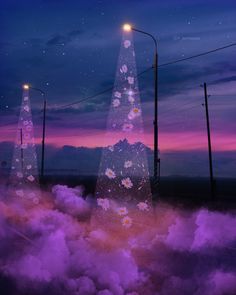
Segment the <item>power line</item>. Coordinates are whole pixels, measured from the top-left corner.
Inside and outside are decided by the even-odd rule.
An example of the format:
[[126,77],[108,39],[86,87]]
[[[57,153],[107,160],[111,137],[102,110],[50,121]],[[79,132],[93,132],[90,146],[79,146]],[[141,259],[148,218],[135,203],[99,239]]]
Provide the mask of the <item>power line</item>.
[[[203,56],[216,52],[222,50],[235,46],[236,46],[236,43],[234,43],[208,51],[195,55],[188,57],[165,63],[158,65],[158,68],[174,64],[188,60]],[[103,94],[113,89],[113,86],[110,87],[102,91],[95,94],[69,104],[63,105],[56,108],[56,109],[67,108],[69,107],[94,98]],[[139,73],[136,77],[138,77],[152,69],[153,69],[153,66]]]
[[207,55],[218,51],[226,49],[231,47],[236,46],[236,43],[234,43],[221,47],[208,51],[195,55],[188,57],[180,59],[170,62],[169,62],[159,65],[159,67],[161,67],[174,64],[177,63],[188,60],[199,57]]
[[[72,103],[60,106],[54,109],[57,109],[66,108],[74,105],[88,100],[94,98],[103,94],[112,90],[113,90],[114,86],[112,86],[104,90],[93,95],[87,97],[83,99],[76,101]],[[150,67],[145,70],[139,73],[136,77],[136,78],[143,74],[147,72],[151,69],[153,69],[153,67]],[[125,83],[127,82],[122,82]]]
[[[235,46],[236,46],[236,43],[234,43],[221,47],[208,51],[195,55],[188,57],[180,59],[174,61],[161,64],[157,67],[160,68],[166,66],[167,66],[178,63],[184,61],[192,59],[206,55],[222,50]],[[56,108],[53,109],[58,109],[67,108],[69,107],[80,103],[97,97],[103,94],[112,90],[114,86],[112,86],[108,88],[93,95],[86,97],[83,99],[76,101],[72,103],[56,107]],[[138,77],[152,69],[153,69],[153,66],[139,73],[136,77]],[[12,122],[13,123],[3,124],[5,125],[0,125],[0,127],[9,126],[7,125],[15,124],[15,121],[14,123]]]

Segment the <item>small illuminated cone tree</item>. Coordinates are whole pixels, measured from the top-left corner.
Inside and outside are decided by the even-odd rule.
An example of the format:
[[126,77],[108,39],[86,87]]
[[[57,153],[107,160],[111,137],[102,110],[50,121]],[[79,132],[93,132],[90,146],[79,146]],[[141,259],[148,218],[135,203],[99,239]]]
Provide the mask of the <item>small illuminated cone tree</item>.
[[38,175],[37,158],[36,149],[34,141],[33,123],[32,118],[29,95],[29,87],[23,86],[23,93],[22,102],[18,124],[13,156],[10,179],[10,187],[13,191],[16,196],[21,197],[27,199],[31,199],[35,203],[39,202],[40,195]]
[[[149,178],[149,174],[147,162],[146,149],[143,143],[143,130],[142,113],[138,85],[134,48],[132,37],[132,33],[128,32],[123,35],[115,82],[112,97],[111,105],[107,123],[107,128],[105,145],[110,145],[103,149],[96,189],[97,204],[107,212],[112,199],[122,203],[123,207],[133,205],[141,210],[146,210],[151,202],[151,192]],[[124,221],[124,226],[128,226],[129,220],[124,210],[119,214],[127,217]]]

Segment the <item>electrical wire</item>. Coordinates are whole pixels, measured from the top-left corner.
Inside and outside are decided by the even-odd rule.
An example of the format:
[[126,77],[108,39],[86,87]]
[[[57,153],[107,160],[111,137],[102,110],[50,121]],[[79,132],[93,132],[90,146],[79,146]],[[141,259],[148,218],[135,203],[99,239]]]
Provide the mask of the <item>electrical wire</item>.
[[234,43],[221,47],[211,50],[195,55],[188,57],[180,59],[170,62],[165,63],[158,66],[161,67],[166,66],[178,63],[184,61],[192,59],[203,56],[219,51],[235,46],[236,46],[236,43]]
[[[87,97],[83,99],[73,102],[69,104],[64,105],[54,108],[56,109],[67,108],[71,106],[75,105],[88,100],[91,99],[92,99],[103,94],[112,90],[113,90],[114,86],[112,86],[108,88],[103,90],[103,91],[97,93],[93,95]],[[150,67],[145,70],[139,73],[136,77],[136,78],[147,72],[151,69],[153,69],[153,67]],[[124,82],[119,85],[121,85],[127,82]]]
[[[195,55],[188,57],[165,63],[158,65],[158,68],[165,67],[163,66],[168,66],[174,64],[188,60],[203,56],[216,52],[222,50],[235,46],[236,46],[236,43],[234,43],[221,47],[208,51]],[[113,89],[113,86],[110,87],[104,90],[93,95],[87,97],[83,99],[67,104],[58,107],[55,109],[67,108],[69,107],[94,98],[103,94]],[[153,66],[139,73],[136,77],[138,77],[142,75],[152,69],[153,69]]]
[[[184,58],[169,62],[161,64],[158,65],[158,68],[171,65],[188,60],[196,58],[203,56],[222,50],[235,46],[236,46],[236,43],[233,43],[228,45],[204,52],[199,54]],[[80,103],[97,97],[112,90],[113,88],[113,86],[110,87],[105,89],[99,92],[84,98],[85,99],[78,100],[71,103],[56,107],[57,108],[51,108],[55,110],[60,109],[64,109]],[[138,77],[151,70],[152,68],[153,70],[153,66],[139,73],[136,77]],[[0,127],[2,127],[10,125],[15,124],[15,121],[14,123],[10,123],[2,125],[0,125]]]

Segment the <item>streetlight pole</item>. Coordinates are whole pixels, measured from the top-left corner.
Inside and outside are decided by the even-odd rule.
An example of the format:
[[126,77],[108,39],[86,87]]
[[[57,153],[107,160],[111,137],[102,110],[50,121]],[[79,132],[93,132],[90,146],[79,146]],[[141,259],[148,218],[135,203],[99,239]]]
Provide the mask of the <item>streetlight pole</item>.
[[207,85],[208,84],[204,83],[204,93],[205,101],[206,119],[207,127],[208,145],[209,163],[210,178],[211,190],[211,196],[213,200],[215,196],[215,191],[214,180],[213,173],[212,156],[211,140],[210,127],[209,117],[208,106],[208,100]]
[[137,29],[128,24],[124,24],[123,29],[126,31],[130,31],[132,30],[136,32],[144,34],[150,37],[153,41],[155,46],[154,59],[154,66],[153,64],[154,72],[154,122],[153,120],[154,128],[154,178],[155,188],[157,189],[159,188],[160,180],[160,159],[158,153],[158,47],[156,38],[151,34],[147,32]]
[[20,130],[20,137],[21,151],[21,169],[22,171],[21,172],[23,173],[24,162],[23,147],[22,148],[23,142],[23,135],[22,128],[18,129]]
[[27,89],[31,89],[40,92],[44,99],[43,104],[43,123],[42,140],[42,146],[41,163],[41,181],[43,181],[44,175],[44,168],[45,150],[45,139],[46,121],[46,110],[47,102],[45,97],[46,95],[44,91],[38,88],[32,87],[28,85],[24,85],[23,88]]

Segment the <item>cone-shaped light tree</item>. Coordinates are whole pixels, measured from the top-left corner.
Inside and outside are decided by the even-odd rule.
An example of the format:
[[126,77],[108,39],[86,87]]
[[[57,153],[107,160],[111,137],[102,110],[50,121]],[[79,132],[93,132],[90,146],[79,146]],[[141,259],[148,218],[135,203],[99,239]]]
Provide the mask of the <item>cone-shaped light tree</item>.
[[138,85],[134,47],[133,45],[132,32],[125,32],[123,36],[117,70],[112,97],[111,105],[107,123],[106,141],[105,145],[111,144],[108,147],[103,149],[96,189],[96,197],[101,201],[100,205],[104,205],[103,199],[110,199],[122,201],[125,204],[130,203],[151,202],[151,191],[150,186],[146,152],[146,148],[143,142],[143,130],[142,113]]
[[10,186],[14,191],[15,195],[27,199],[31,199],[36,204],[39,200],[40,195],[38,187],[38,175],[37,158],[36,149],[34,141],[34,137],[33,124],[30,104],[29,93],[29,88],[26,84],[23,87],[23,93],[22,102],[18,124],[15,144],[14,149],[10,179]]

